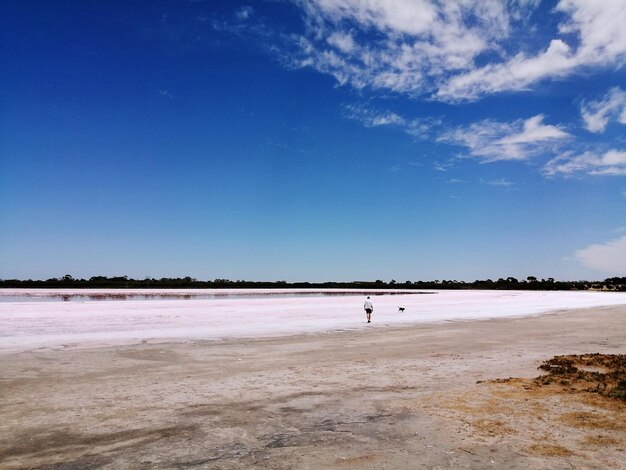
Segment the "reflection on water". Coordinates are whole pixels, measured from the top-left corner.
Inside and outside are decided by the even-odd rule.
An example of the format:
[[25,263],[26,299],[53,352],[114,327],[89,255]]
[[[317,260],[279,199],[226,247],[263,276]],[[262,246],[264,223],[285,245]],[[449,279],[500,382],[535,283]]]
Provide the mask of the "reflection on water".
[[0,302],[58,302],[81,301],[99,301],[152,300],[162,300],[166,299],[185,300],[195,300],[225,298],[285,298],[339,296],[366,296],[426,294],[431,292],[407,291],[371,291],[367,292],[337,291],[266,292],[228,292],[221,291],[210,293],[206,292],[200,293],[177,293],[173,292],[135,293],[122,292],[118,293],[109,292],[105,293],[62,293],[52,292],[48,293],[8,294],[0,294]]

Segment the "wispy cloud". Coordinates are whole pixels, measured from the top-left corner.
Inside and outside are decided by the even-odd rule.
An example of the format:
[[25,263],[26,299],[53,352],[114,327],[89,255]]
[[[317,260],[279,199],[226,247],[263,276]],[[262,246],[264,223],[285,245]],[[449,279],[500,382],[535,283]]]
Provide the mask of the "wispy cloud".
[[[597,68],[623,66],[626,58],[626,3],[621,0],[593,1],[583,0],[560,0],[550,14],[562,18],[558,33],[547,42],[537,46],[534,36],[528,34],[530,15],[540,3],[534,0],[501,1],[467,0],[459,3],[434,0],[293,0],[304,12],[305,32],[289,35],[290,46],[284,51],[283,60],[293,67],[309,67],[334,77],[340,85],[349,85],[358,89],[388,90],[411,96],[425,96],[444,101],[476,100],[485,95],[506,91],[522,91],[545,79],[553,79]],[[518,41],[521,36],[530,39]]]
[[[334,77],[338,84],[447,101],[474,100],[491,93],[526,90],[542,79],[563,77],[578,72],[590,73],[600,68],[625,66],[626,60],[626,0],[589,1],[585,0],[558,0],[554,9],[542,11],[558,21],[558,31],[544,44],[540,36],[527,33],[538,26],[531,14],[541,2],[537,0],[465,0],[459,3],[434,0],[291,0],[302,14],[305,26],[290,30],[274,28],[250,7],[243,7],[222,21],[214,18],[210,23],[215,29],[234,33],[249,41],[252,36],[287,67],[309,67]],[[395,128],[416,139],[456,145],[466,150],[458,156],[472,157],[480,162],[515,161],[544,158],[543,174],[547,176],[596,175],[624,175],[621,150],[606,150],[616,145],[610,143],[600,151],[573,151],[572,143],[585,144],[571,134],[575,129],[547,123],[543,114],[508,122],[486,119],[452,129],[439,118],[409,117],[392,110],[376,109],[373,99],[364,103],[343,106],[344,116],[371,128],[386,127]],[[597,100],[581,103],[581,113],[585,127],[592,132],[602,132],[612,120],[626,124],[626,92],[616,86]],[[434,170],[446,171],[451,163],[434,162]]]
[[595,244],[580,250],[575,253],[576,258],[584,265],[590,268],[604,272],[619,275],[626,275],[626,235],[620,238],[612,240],[602,244]]
[[434,162],[433,164],[433,168],[435,171],[446,172],[451,168],[454,166],[451,162]]
[[495,1],[442,2],[429,0],[407,1],[382,0],[374,1],[350,0],[314,0],[297,2],[305,12],[306,32],[299,37],[299,51],[291,58],[295,66],[310,67],[334,77],[340,85],[348,84],[356,88],[384,89],[411,95],[416,95],[431,91],[450,73],[471,70],[474,66],[474,59],[483,52],[496,50],[498,41],[508,36],[511,17],[503,2]]
[[169,90],[165,89],[159,89],[158,92],[159,95],[165,98],[172,99],[176,98],[174,96]]
[[510,187],[514,185],[514,183],[504,178],[499,178],[499,179],[487,181],[483,182],[487,184],[493,186]]
[[406,126],[407,120],[394,112],[388,111],[381,111],[367,106],[351,104],[344,106],[344,115],[348,118],[358,121],[367,127],[373,127],[393,125],[396,126]]
[[552,145],[571,136],[559,127],[543,123],[544,115],[537,115],[528,119],[515,121],[511,123],[503,123],[490,120],[486,120],[445,132],[439,137],[438,141],[466,147],[470,155],[484,162],[491,162],[505,160],[526,160],[539,154],[546,153],[546,145]]
[[237,10],[235,14],[237,18],[241,21],[244,21],[248,19],[253,15],[254,11],[252,7],[250,6],[244,6]]
[[531,23],[531,15],[541,2],[534,0],[469,0],[459,1],[423,0],[291,0],[302,13],[305,28],[291,31],[270,28],[250,6],[241,7],[228,19],[213,19],[210,23],[214,29],[230,32],[248,38],[257,36],[259,45],[270,51],[287,67],[300,68],[308,67],[335,78],[338,84],[363,89],[389,91],[413,97],[422,97],[449,102],[477,100],[486,95],[502,92],[527,90],[542,80],[560,78],[576,73],[587,73],[599,69],[622,67],[626,62],[626,2],[622,0],[591,1],[587,0],[560,0],[548,14],[560,20],[557,34],[541,44],[541,36],[529,33],[538,26]]
[[564,14],[566,19],[559,26],[560,38],[553,38],[545,49],[535,55],[528,56],[525,52],[520,52],[511,58],[501,63],[494,62],[453,76],[439,88],[436,94],[437,98],[449,101],[479,99],[482,95],[506,91],[520,91],[543,79],[561,77],[593,67],[622,66],[626,55],[626,2],[620,1],[559,0],[554,13]]
[[610,120],[615,120],[622,124],[626,124],[626,92],[617,87],[609,90],[601,99],[581,104],[581,114],[587,130],[596,133],[603,132],[608,124]]
[[[420,118],[408,118],[389,110],[379,110],[371,106],[359,104],[344,105],[344,116],[357,121],[367,127],[394,127],[415,138],[460,146],[467,150],[465,157],[474,157],[482,163],[502,161],[524,161],[541,156],[551,158],[542,169],[544,176],[601,175],[621,175],[626,174],[625,152],[612,150],[600,155],[590,152],[578,155],[564,150],[566,143],[571,143],[575,139],[560,126],[544,123],[545,116],[541,114],[511,122],[499,122],[491,120],[482,120],[466,126],[448,129],[442,119]],[[432,166],[435,171],[446,172],[453,166],[453,161],[433,161]],[[509,186],[514,183],[504,180],[496,180],[486,183],[498,186]]]
[[331,34],[327,39],[328,44],[334,47],[340,51],[344,53],[349,53],[354,50],[356,45],[353,38],[350,34],[336,31]]
[[[358,104],[344,105],[344,113],[347,118],[355,120],[367,127],[394,127],[415,138],[460,146],[468,150],[466,156],[475,158],[482,163],[488,163],[500,161],[524,161],[537,157],[551,158],[543,165],[542,172],[545,177],[564,176],[613,176],[626,175],[626,151],[614,150],[599,152],[587,151],[579,154],[567,149],[576,139],[560,126],[544,123],[545,116],[541,114],[511,122],[499,122],[491,120],[478,121],[469,125],[446,130],[446,126],[441,119],[417,118],[410,119],[392,111],[386,110],[378,110],[370,106]],[[452,162],[433,161],[432,165],[435,171],[446,172],[453,166]],[[510,186],[515,183],[502,179],[493,181],[482,181],[495,186]]]
[[562,176],[585,175],[604,175],[613,176],[626,175],[626,151],[610,150],[603,153],[597,153],[589,151],[579,154],[567,152],[549,161],[544,168],[544,174],[548,176],[562,175]]
[[355,120],[367,127],[389,126],[396,127],[412,137],[419,138],[427,138],[430,134],[431,129],[441,124],[440,120],[433,118],[406,118],[392,111],[386,110],[379,110],[367,105],[357,104],[344,105],[344,116],[350,119]]
[[483,95],[496,93],[504,91],[520,91],[528,88],[530,84],[544,78],[563,75],[572,68],[568,57],[571,51],[569,47],[563,40],[552,40],[546,51],[539,55],[529,58],[522,52],[507,62],[488,65],[480,68],[473,69],[467,73],[454,76],[439,88],[435,96],[444,101],[476,100]]

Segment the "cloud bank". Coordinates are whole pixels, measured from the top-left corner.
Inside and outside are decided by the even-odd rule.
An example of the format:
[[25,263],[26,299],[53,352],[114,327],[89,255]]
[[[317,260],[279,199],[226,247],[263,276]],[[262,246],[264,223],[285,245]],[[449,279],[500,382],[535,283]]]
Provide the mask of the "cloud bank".
[[601,244],[595,244],[580,250],[575,253],[576,258],[584,265],[590,268],[604,272],[622,276],[626,275],[626,236]]
[[622,0],[560,0],[548,14],[558,19],[558,29],[547,43],[537,43],[532,34],[529,19],[538,6],[537,1],[468,0],[457,2],[434,0],[305,0],[295,2],[302,8],[306,25],[306,32],[295,36],[297,47],[290,61],[294,67],[310,67],[334,77],[340,85],[390,91],[411,96],[427,95],[441,101],[476,100],[493,93],[525,90],[541,80],[558,78],[598,67],[622,67],[626,61],[626,2]]

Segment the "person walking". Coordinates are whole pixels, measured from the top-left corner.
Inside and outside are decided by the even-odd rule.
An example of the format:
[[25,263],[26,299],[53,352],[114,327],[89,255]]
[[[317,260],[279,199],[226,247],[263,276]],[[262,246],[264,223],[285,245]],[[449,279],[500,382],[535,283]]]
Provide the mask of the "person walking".
[[371,323],[371,315],[373,311],[373,305],[371,301],[370,302],[370,297],[368,296],[364,303],[364,309],[366,313],[367,319],[367,323]]

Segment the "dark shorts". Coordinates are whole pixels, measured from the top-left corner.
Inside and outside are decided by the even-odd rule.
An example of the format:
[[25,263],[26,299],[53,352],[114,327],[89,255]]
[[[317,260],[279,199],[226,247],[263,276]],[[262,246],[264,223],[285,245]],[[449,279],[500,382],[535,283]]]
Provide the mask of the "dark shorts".
[[373,310],[368,308],[366,308],[365,311],[366,313],[371,314]]

